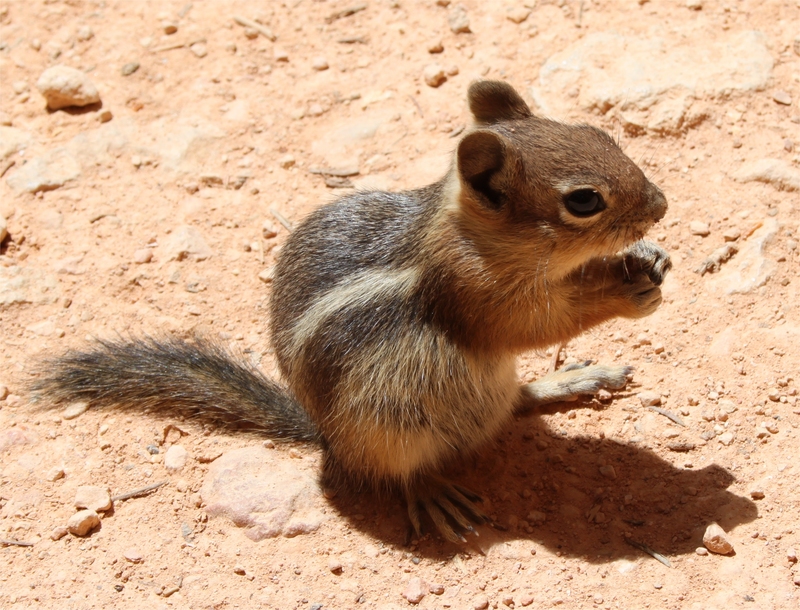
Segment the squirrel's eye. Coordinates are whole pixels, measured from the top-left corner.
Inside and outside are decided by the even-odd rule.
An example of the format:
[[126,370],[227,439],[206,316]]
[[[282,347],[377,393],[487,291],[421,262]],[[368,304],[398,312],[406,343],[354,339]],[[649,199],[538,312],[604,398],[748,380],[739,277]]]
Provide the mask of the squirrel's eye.
[[587,217],[597,213],[605,209],[605,205],[601,195],[595,189],[580,189],[570,193],[564,197],[564,202],[565,206],[570,213],[579,217]]

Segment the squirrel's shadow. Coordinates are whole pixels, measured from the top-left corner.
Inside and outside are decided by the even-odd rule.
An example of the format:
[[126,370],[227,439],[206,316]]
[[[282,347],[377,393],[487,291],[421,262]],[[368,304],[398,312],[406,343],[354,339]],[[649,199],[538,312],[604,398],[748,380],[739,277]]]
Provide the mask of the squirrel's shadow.
[[[469,536],[465,548],[486,550],[490,545],[509,540],[529,540],[559,553],[597,563],[644,556],[635,544],[644,545],[666,557],[691,553],[701,544],[705,527],[714,520],[727,531],[757,518],[756,504],[727,490],[736,478],[719,464],[684,466],[692,461],[692,453],[674,453],[676,466],[640,444],[614,441],[592,436],[565,436],[549,428],[539,416],[519,417],[514,427],[503,432],[497,443],[448,473],[455,480],[484,497],[483,509],[507,530],[501,531],[480,527],[480,539]],[[351,526],[389,544],[403,546],[409,527],[400,501],[344,491],[332,503]],[[433,533],[417,542],[416,554],[445,559],[460,547],[445,542],[427,521],[427,531]]]

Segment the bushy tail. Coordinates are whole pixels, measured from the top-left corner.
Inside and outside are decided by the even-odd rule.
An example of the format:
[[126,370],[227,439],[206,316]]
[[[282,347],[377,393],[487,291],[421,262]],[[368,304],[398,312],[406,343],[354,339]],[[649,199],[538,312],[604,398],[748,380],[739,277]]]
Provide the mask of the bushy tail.
[[207,339],[196,337],[190,342],[174,338],[147,338],[99,342],[84,351],[72,352],[44,363],[39,376],[32,384],[31,390],[38,399],[59,403],[86,401],[93,407],[117,406],[148,410],[162,410],[211,419],[228,426],[262,430],[273,436],[296,440],[317,441],[319,437],[315,426],[299,403],[284,389],[262,374],[257,368],[231,355],[226,349]]

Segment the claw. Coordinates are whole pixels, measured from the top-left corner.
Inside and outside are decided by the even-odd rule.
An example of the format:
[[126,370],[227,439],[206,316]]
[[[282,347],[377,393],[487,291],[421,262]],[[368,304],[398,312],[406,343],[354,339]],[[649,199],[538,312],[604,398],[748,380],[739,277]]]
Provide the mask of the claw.
[[466,543],[463,533],[478,534],[472,524],[490,523],[491,519],[476,507],[473,501],[482,502],[481,497],[468,489],[452,484],[437,477],[433,477],[406,491],[409,518],[417,536],[421,536],[421,524],[420,515],[421,509],[427,513],[442,536],[450,542]]

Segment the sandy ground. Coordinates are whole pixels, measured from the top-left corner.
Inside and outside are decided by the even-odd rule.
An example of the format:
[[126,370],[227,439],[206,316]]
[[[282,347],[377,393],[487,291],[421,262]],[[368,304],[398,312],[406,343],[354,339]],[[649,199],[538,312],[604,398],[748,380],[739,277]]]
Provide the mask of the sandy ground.
[[[356,14],[340,15],[355,2],[298,0],[284,2],[15,0],[0,3],[0,120],[33,138],[1,163],[0,210],[10,232],[0,248],[0,277],[9,300],[0,309],[0,436],[0,606],[7,608],[408,608],[403,592],[422,579],[421,608],[797,608],[800,590],[795,551],[800,548],[797,378],[798,362],[797,198],[790,180],[739,183],[730,178],[738,167],[768,157],[795,171],[800,130],[795,36],[800,34],[800,8],[777,0],[707,0],[695,11],[684,3],[628,0],[541,1],[515,5],[464,0],[472,33],[451,32],[447,2],[371,0]],[[327,519],[315,533],[253,542],[224,517],[208,518],[198,494],[213,458],[233,448],[260,445],[264,440],[154,414],[88,411],[74,419],[30,406],[22,386],[37,359],[99,337],[134,331],[214,334],[275,372],[266,335],[269,270],[291,224],[340,193],[325,181],[397,190],[427,184],[445,171],[458,133],[468,120],[464,91],[475,77],[507,79],[533,104],[529,89],[547,58],[592,32],[609,31],[646,36],[657,30],[709,40],[745,28],[761,30],[774,63],[769,84],[760,90],[703,98],[708,115],[693,127],[666,134],[630,133],[616,116],[565,105],[555,118],[592,122],[609,130],[664,190],[672,208],[651,235],[672,253],[674,264],[661,309],[649,319],[609,323],[566,345],[564,357],[632,364],[635,382],[610,400],[553,406],[540,415],[517,420],[494,444],[454,473],[486,497],[486,508],[508,531],[483,530],[460,548],[431,535],[406,547],[404,508],[390,500],[343,494],[323,504]],[[100,90],[102,102],[82,111],[48,111],[34,84],[45,68],[58,62],[84,70]],[[164,480],[168,483],[149,495],[117,502],[90,537],[50,537],[73,513],[77,486],[96,484],[118,494]],[[70,178],[56,189],[26,194],[7,184],[30,160],[47,155]],[[697,554],[707,524],[719,522],[735,547],[734,555]],[[320,460],[314,448],[277,446],[274,460],[314,473]],[[729,240],[741,250],[716,274],[697,274],[700,263]],[[734,292],[718,278],[750,255],[755,281]],[[188,463],[177,472],[165,469],[164,452],[176,442],[188,449]],[[520,363],[523,380],[545,372],[548,354],[531,354]],[[450,75],[437,89],[424,84],[424,68],[435,61]],[[234,14],[257,19],[277,36],[274,41],[233,21]],[[641,404],[642,393],[652,393],[684,426]],[[359,175],[326,177],[310,169],[356,167]],[[175,236],[187,234],[197,252],[182,258]],[[669,568],[641,550],[642,544],[669,559]],[[278,236],[264,238],[265,220]]]

